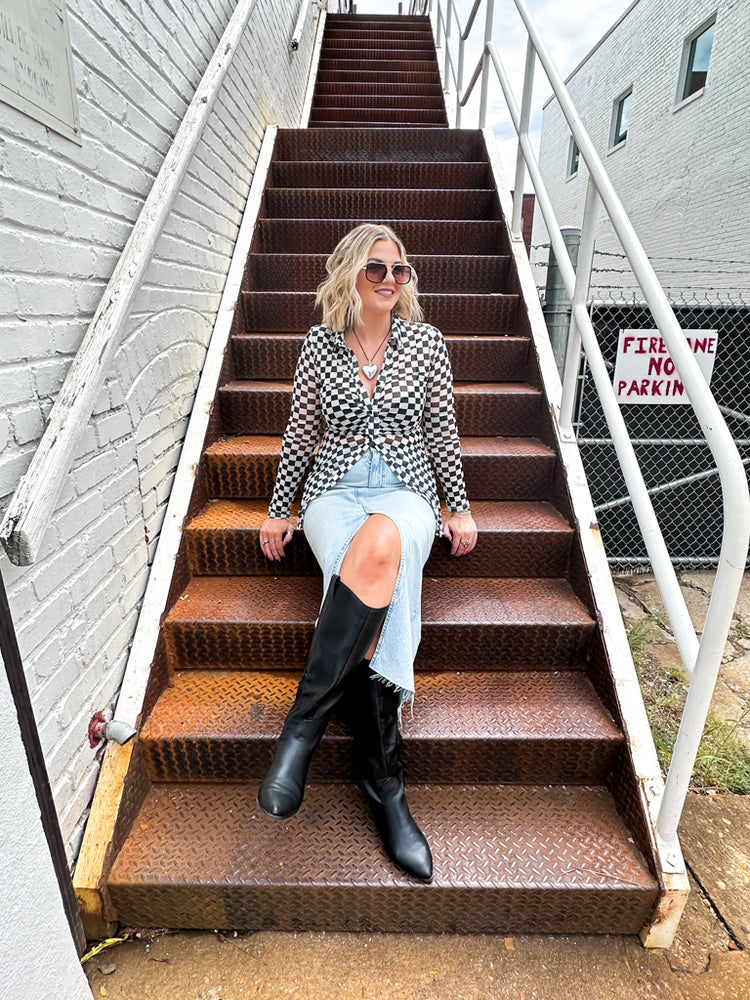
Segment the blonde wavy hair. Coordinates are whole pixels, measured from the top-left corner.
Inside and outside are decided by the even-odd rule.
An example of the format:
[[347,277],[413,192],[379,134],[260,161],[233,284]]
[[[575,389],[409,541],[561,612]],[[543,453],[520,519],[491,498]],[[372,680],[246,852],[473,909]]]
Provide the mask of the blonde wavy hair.
[[[361,322],[362,303],[356,288],[357,275],[367,262],[373,245],[378,240],[388,240],[396,244],[402,263],[408,264],[406,252],[402,242],[389,226],[382,224],[365,223],[357,226],[344,236],[326,261],[327,278],[317,287],[316,304],[322,306],[322,322],[334,331],[352,329]],[[418,301],[416,270],[412,268],[413,273],[411,282],[399,286],[401,293],[393,312],[410,323],[422,320],[422,311]]]

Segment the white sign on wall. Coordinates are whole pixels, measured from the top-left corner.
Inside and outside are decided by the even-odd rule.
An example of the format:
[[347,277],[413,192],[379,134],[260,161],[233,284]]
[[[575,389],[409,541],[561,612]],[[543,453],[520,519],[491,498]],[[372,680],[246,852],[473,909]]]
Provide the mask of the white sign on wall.
[[[620,329],[613,384],[618,401],[622,403],[663,404],[689,403],[688,398],[665,343],[658,330],[636,329]],[[692,349],[706,382],[710,384],[716,354],[718,338],[716,330],[691,330],[685,332],[687,341]]]
[[65,0],[3,0],[0,9],[0,99],[48,126],[55,131],[80,143],[80,131]]

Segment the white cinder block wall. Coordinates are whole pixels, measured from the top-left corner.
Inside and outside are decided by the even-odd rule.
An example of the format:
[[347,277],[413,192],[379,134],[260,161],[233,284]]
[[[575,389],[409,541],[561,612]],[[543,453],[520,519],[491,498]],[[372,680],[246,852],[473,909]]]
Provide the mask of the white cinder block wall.
[[[572,98],[664,287],[675,294],[723,301],[731,291],[750,296],[750,273],[747,231],[747,206],[750,195],[750,133],[745,125],[750,115],[750,5],[743,0],[638,0],[567,81]],[[544,107],[540,155],[540,164],[560,226],[581,226],[588,173],[582,160],[577,176],[567,178],[570,131],[555,99]],[[716,27],[705,92],[678,107],[677,94],[684,40],[716,12]],[[597,255],[596,268],[591,283],[607,297],[637,287],[625,260]],[[630,85],[634,89],[628,137],[621,146],[608,153],[613,103]],[[596,245],[598,251],[623,252],[603,212]],[[535,246],[549,241],[537,207],[532,242]],[[548,251],[536,249],[534,259],[546,262]]]
[[[144,281],[95,412],[81,443],[36,565],[21,569],[0,558],[64,837],[71,857],[76,853],[99,766],[86,736],[94,712],[109,708],[116,698],[198,379],[265,125],[298,126],[317,23],[313,7],[299,51],[290,53],[288,44],[300,9],[300,0],[258,0],[235,62],[229,72]],[[207,4],[192,0],[67,0],[82,137],[81,147],[7,105],[0,106],[0,516],[32,456],[52,404],[171,141],[236,4],[230,0]]]

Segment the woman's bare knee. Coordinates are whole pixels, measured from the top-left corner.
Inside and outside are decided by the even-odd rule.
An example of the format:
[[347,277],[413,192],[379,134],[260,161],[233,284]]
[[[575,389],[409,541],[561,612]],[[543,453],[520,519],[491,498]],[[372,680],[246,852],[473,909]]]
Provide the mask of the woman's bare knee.
[[354,537],[343,561],[340,573],[342,580],[366,603],[381,606],[390,601],[398,573],[401,556],[401,544],[400,535],[394,522],[385,515],[375,514],[370,516]]

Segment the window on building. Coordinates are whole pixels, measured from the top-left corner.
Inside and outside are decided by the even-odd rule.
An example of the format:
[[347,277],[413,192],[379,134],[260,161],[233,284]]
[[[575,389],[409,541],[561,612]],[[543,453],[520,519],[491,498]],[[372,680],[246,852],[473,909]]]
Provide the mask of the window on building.
[[709,63],[713,43],[716,15],[710,21],[704,24],[685,40],[680,80],[677,97],[679,103],[700,92],[705,88]]
[[571,135],[569,143],[567,173],[568,178],[576,175],[578,171],[580,158],[580,150],[575,140]]
[[610,148],[617,146],[625,141],[628,133],[632,102],[632,87],[614,102],[611,130],[610,139]]

